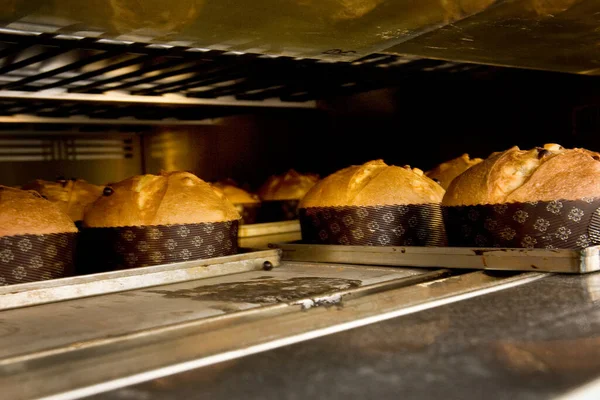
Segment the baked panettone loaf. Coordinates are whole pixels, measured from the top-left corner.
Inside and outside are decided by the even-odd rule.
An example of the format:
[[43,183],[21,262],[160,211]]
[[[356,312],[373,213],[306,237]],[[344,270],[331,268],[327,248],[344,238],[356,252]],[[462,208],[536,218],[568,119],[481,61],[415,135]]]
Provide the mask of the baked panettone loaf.
[[302,199],[309,190],[317,183],[319,179],[318,175],[312,174],[301,174],[292,169],[283,175],[271,176],[258,191],[259,196],[262,200],[269,201],[297,200]]
[[54,203],[74,221],[83,221],[84,209],[102,195],[104,187],[91,184],[83,180],[77,180],[59,180],[55,182],[40,180],[35,180],[24,185],[23,189],[36,191],[49,200]]
[[444,195],[444,189],[417,168],[389,166],[382,160],[374,160],[359,166],[352,166],[341,170],[327,177],[315,185],[301,201],[299,208],[345,206],[366,206],[406,204],[419,204],[440,203]]
[[234,182],[230,181],[226,181],[224,182],[219,182],[212,184],[213,188],[214,188],[221,192],[231,203],[236,204],[253,204],[260,203],[260,200],[257,195],[248,192],[244,190],[237,186]]
[[68,233],[77,232],[77,229],[72,220],[55,204],[43,198],[36,192],[23,190],[2,186],[0,186],[0,236],[8,236],[29,234],[34,235],[38,235],[56,233]]
[[556,144],[546,144],[545,146],[529,150],[521,150],[517,147],[498,153],[492,154],[489,158],[467,170],[452,182],[443,199],[443,206],[453,206],[521,202],[562,200],[573,200],[592,197],[600,197],[600,154],[584,149],[566,149]]
[[440,185],[446,190],[454,179],[468,169],[484,160],[480,158],[476,158],[470,159],[469,155],[465,153],[461,156],[443,163],[425,173],[430,178],[439,181]]
[[85,214],[84,223],[85,227],[110,227],[158,225],[195,224],[199,223],[218,222],[238,220],[240,216],[233,205],[226,199],[217,194],[210,185],[191,173],[185,172],[171,172],[158,175],[142,175],[133,177],[106,187],[102,196],[94,202]]

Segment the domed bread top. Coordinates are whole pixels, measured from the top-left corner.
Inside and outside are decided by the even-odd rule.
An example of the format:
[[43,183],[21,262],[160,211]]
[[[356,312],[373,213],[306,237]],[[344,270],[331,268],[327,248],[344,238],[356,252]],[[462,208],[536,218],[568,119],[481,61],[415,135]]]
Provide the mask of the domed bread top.
[[142,175],[133,177],[106,187],[103,194],[87,211],[84,218],[84,224],[88,227],[110,227],[152,225],[187,224],[236,220],[241,218],[233,205],[226,199],[219,196],[210,185],[189,172],[170,172],[157,175]]
[[475,165],[483,161],[481,158],[476,158],[470,159],[469,155],[465,153],[461,156],[443,163],[425,173],[428,177],[439,182],[442,187],[447,190],[452,180],[465,171]]
[[248,192],[240,188],[232,182],[228,181],[229,182],[219,182],[212,184],[213,188],[222,193],[231,203],[236,204],[247,204],[260,203],[260,200],[257,195]]
[[313,174],[301,174],[292,169],[285,174],[276,176],[271,176],[263,185],[258,192],[260,198],[267,201],[286,200],[298,200],[304,197],[307,192],[318,182],[320,176]]
[[102,195],[104,187],[91,184],[83,180],[59,180],[55,182],[40,180],[35,180],[23,186],[23,189],[36,191],[49,200],[54,203],[74,221],[83,221],[84,209]]
[[440,185],[424,175],[420,169],[407,167],[388,166],[383,160],[374,160],[359,166],[351,166],[336,172],[319,182],[309,191],[300,204],[300,208],[343,206],[367,206],[405,204],[417,204],[440,203],[444,194],[444,190]]
[[556,144],[546,144],[545,146],[529,150],[521,150],[516,146],[503,152],[493,153],[489,158],[467,170],[452,182],[443,200],[443,205],[450,206],[507,203],[514,202],[564,200],[576,200],[585,197],[600,197],[600,154],[584,149],[566,149]]
[[8,236],[29,234],[38,235],[56,233],[60,233],[77,232],[77,228],[73,222],[66,214],[61,211],[57,205],[43,198],[36,192],[23,190],[2,186],[0,186],[0,236]]

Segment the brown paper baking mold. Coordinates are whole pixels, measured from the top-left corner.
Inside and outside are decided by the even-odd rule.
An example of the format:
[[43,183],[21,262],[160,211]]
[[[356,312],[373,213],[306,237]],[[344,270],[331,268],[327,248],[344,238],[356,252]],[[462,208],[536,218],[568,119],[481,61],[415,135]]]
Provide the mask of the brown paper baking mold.
[[172,225],[135,226],[108,228],[85,228],[81,229],[77,261],[77,273],[84,274],[102,272],[163,264],[218,257],[236,254],[238,250],[237,240],[239,220],[222,222]]
[[0,285],[18,284],[59,278],[68,277],[74,275],[74,258],[78,233],[57,233],[56,234],[34,235],[23,235],[7,236],[0,238]]
[[358,206],[332,207],[319,207],[303,208],[299,210],[302,238],[303,243],[338,245],[381,246],[444,246],[446,242],[442,212],[439,204],[421,204],[417,205],[390,205],[362,207]]
[[534,248],[557,249],[581,249],[600,244],[600,198],[587,198],[578,200],[562,200],[519,203],[508,203],[492,205],[457,206],[443,207],[443,211],[448,239],[450,246],[469,247]]

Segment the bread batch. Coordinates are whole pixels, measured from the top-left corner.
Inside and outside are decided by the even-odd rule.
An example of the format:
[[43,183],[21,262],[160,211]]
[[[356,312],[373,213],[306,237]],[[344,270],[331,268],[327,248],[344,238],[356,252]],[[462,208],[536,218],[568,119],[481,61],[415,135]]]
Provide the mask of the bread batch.
[[[381,159],[343,168],[319,181],[318,175],[290,170],[284,174],[270,176],[255,194],[243,189],[230,179],[210,184],[189,172],[167,172],[135,176],[105,186],[95,185],[80,179],[49,181],[35,180],[23,185],[23,189],[0,186],[0,282],[39,280],[69,275],[66,266],[52,258],[46,262],[58,266],[53,270],[41,269],[31,261],[39,253],[59,257],[71,251],[76,237],[86,256],[105,262],[107,254],[115,253],[117,268],[127,268],[232,254],[237,250],[237,228],[249,208],[280,207],[288,212],[277,216],[278,221],[299,217],[304,243],[386,246],[430,246],[580,248],[596,244],[600,234],[590,229],[600,226],[595,210],[600,208],[600,154],[586,149],[566,149],[556,143],[524,150],[517,147],[493,153],[487,159],[471,158],[466,154],[444,162],[425,173],[417,167],[388,165]],[[19,264],[14,261],[14,238],[20,238]],[[33,248],[21,238],[40,237]],[[16,270],[2,269],[3,259]],[[65,247],[57,251],[58,242]]]

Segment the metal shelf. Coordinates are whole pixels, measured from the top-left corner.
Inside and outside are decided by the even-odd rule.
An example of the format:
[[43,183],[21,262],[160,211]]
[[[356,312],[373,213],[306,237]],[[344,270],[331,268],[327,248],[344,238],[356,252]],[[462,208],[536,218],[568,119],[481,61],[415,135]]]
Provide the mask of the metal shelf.
[[481,66],[415,58],[375,54],[350,62],[330,62],[321,60],[231,52],[193,48],[49,34],[28,34],[0,30],[0,101],[2,122],[36,122],[31,116],[42,118],[41,122],[48,122],[47,118],[59,118],[66,121],[115,120],[126,118],[154,123],[165,119],[191,121],[213,118],[240,112],[239,108],[259,107],[316,108],[315,100],[340,95],[346,95],[398,84],[415,73],[442,74],[460,74]]

